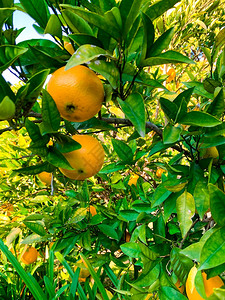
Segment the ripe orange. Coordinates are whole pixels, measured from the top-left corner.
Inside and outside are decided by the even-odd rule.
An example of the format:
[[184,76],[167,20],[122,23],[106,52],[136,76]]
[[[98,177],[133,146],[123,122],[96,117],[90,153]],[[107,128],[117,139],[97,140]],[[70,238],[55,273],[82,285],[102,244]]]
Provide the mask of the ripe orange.
[[22,262],[28,265],[29,264],[31,264],[37,260],[38,255],[38,251],[33,247],[30,247],[26,249],[25,250],[22,254],[21,258]]
[[91,206],[87,208],[87,212],[88,210],[92,216],[96,215],[97,213],[96,209],[93,205],[89,205]]
[[175,285],[178,289],[180,292],[181,293],[183,294],[184,290],[184,285],[181,285],[181,283],[179,279],[178,279],[176,283],[175,284]]
[[69,170],[62,168],[59,170],[67,177],[73,179],[79,180],[83,180],[92,176],[99,172],[104,162],[104,158],[105,154],[102,146],[97,139],[91,136],[87,135],[74,135],[72,138],[76,141],[81,144],[82,147],[80,149],[72,151],[73,152],[63,153],[63,154],[70,164],[75,170]]
[[63,67],[55,71],[49,81],[47,88],[48,91],[54,100],[61,115],[65,119],[69,121],[76,122],[82,122],[87,120],[93,117],[101,109],[102,103],[104,99],[104,90],[102,82],[94,72],[88,68],[82,65],[78,65],[67,70]]
[[74,53],[75,52],[73,47],[71,43],[65,41],[64,43],[64,47],[72,56]]
[[[199,294],[196,289],[195,286],[194,282],[197,271],[197,269],[194,265],[194,267],[192,267],[189,273],[186,283],[186,292],[189,300],[204,300]],[[218,276],[213,277],[207,280],[207,276],[205,272],[202,272],[203,281],[205,289],[206,296],[209,297],[212,293],[213,295],[213,289],[222,287],[224,284],[221,278]]]
[[170,69],[169,69],[167,73],[168,77],[166,80],[166,83],[171,83],[169,82],[173,81],[176,76],[176,73],[174,69],[172,68]]
[[159,178],[161,178],[163,172],[167,172],[163,169],[161,168],[158,168],[156,172],[156,176]]
[[76,262],[76,265],[74,269],[75,272],[78,267],[80,268],[79,278],[79,282],[85,282],[87,277],[90,276],[90,273],[88,269],[87,264],[81,259]]
[[41,181],[42,181],[42,183],[48,186],[51,185],[52,173],[49,173],[44,171],[44,172],[39,173],[38,176]]
[[134,174],[133,176],[132,174],[129,180],[128,185],[130,185],[130,187],[133,183],[136,187],[137,181],[139,177],[137,174]]

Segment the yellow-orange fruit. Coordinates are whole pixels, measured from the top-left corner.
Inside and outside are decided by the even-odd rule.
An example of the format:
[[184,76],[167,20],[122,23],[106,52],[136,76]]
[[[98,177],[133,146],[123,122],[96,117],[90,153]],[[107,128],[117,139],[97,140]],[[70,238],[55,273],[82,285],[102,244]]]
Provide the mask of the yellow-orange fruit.
[[169,69],[167,73],[168,77],[166,80],[166,83],[168,83],[174,80],[176,76],[176,73],[174,69],[172,68],[170,69]]
[[39,173],[38,176],[41,181],[42,181],[42,183],[48,186],[51,185],[52,173],[49,173],[44,171],[44,172]]
[[63,153],[63,154],[70,164],[75,170],[69,170],[62,168],[59,169],[65,176],[71,179],[83,180],[92,176],[99,172],[104,162],[104,158],[105,154],[104,150],[102,146],[97,139],[91,136],[87,135],[74,135],[72,138],[80,144],[82,148],[67,153]]
[[161,168],[158,168],[156,172],[156,176],[159,178],[161,178],[163,172],[167,172],[163,169]]
[[[186,292],[189,300],[204,300],[199,294],[197,291],[194,283],[197,272],[198,271],[196,267],[194,267],[196,266],[192,267],[189,273],[186,283]],[[224,284],[221,278],[218,276],[213,277],[207,280],[207,276],[205,272],[202,272],[203,281],[205,289],[206,296],[209,297],[212,293],[213,295],[213,289],[222,287]]]
[[72,56],[74,53],[75,52],[73,47],[71,43],[65,41],[64,43],[64,47]]
[[91,204],[89,208],[88,206],[87,212],[88,210],[92,216],[96,215],[97,213],[96,208],[92,205]]
[[55,71],[52,75],[47,86],[47,90],[54,100],[61,115],[65,119],[69,121],[76,122],[82,122],[87,120],[95,116],[101,108],[104,97],[104,90],[102,82],[94,72],[88,68],[82,65],[78,65],[67,70],[63,67]]
[[88,269],[87,264],[81,259],[77,261],[77,265],[74,268],[74,270],[75,272],[78,267],[80,268],[79,278],[79,282],[85,282],[87,277],[91,274],[90,273]]
[[23,253],[21,257],[22,262],[28,265],[29,264],[31,264],[37,260],[38,255],[38,251],[33,247],[30,247],[26,249]]
[[130,180],[129,178],[128,185],[132,186],[130,185],[134,184],[136,187],[137,181],[139,177],[137,174],[133,174],[135,175],[131,175]]
[[176,283],[175,284],[175,285],[180,292],[181,293],[183,294],[184,292],[184,285],[181,285],[179,278]]

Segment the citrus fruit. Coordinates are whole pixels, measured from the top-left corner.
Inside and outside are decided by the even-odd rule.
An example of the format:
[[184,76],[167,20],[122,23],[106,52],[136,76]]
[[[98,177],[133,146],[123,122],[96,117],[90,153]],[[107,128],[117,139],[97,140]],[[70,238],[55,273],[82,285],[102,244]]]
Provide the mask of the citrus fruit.
[[42,183],[48,186],[51,185],[52,175],[52,173],[49,173],[44,171],[44,172],[39,173],[38,176]]
[[173,81],[176,76],[176,73],[174,69],[172,68],[170,69],[169,69],[167,73],[168,77],[166,80],[166,83],[168,83],[172,81]]
[[33,247],[28,247],[30,248],[25,249],[23,253],[22,254],[21,258],[22,262],[28,265],[29,264],[31,264],[37,260],[38,255],[38,251]]
[[213,158],[213,162],[217,162],[219,157],[219,153],[216,147],[214,146],[206,149],[205,148],[203,154],[203,158]]
[[[195,278],[197,271],[198,271],[196,267],[192,267],[189,273],[186,283],[186,292],[189,300],[204,300],[199,294],[196,289],[194,284]],[[221,278],[218,276],[213,277],[209,279],[207,279],[207,276],[205,272],[202,272],[203,281],[205,289],[206,296],[209,297],[212,293],[213,295],[213,289],[222,287],[224,284]]]
[[184,285],[182,285],[179,279],[178,279],[176,283],[175,284],[175,285],[180,292],[181,293],[183,294],[184,290]]
[[129,180],[128,185],[130,185],[131,187],[132,184],[136,186],[137,182],[137,181],[139,177],[137,174],[134,174],[133,176],[132,174]]
[[97,213],[96,209],[93,205],[89,205],[91,206],[87,208],[87,212],[88,210],[92,216],[96,215]]
[[163,169],[161,168],[158,168],[156,172],[156,176],[159,178],[161,178],[163,172],[167,172]]
[[67,153],[63,153],[63,154],[70,164],[75,170],[68,170],[60,167],[60,170],[65,176],[71,179],[83,180],[92,176],[99,172],[104,162],[104,158],[105,154],[103,148],[97,139],[91,136],[87,135],[74,135],[72,138],[80,144],[82,148]]
[[104,90],[102,82],[94,72],[88,68],[82,65],[78,65],[67,70],[63,67],[55,71],[52,75],[47,86],[47,90],[54,100],[61,115],[65,119],[69,121],[76,122],[82,122],[87,120],[93,117],[101,109],[102,103],[104,99]]
[[64,43],[64,47],[72,56],[74,53],[75,52],[73,47],[71,43],[65,41]]
[[90,276],[90,273],[88,269],[87,264],[81,259],[76,262],[76,265],[74,269],[75,272],[78,267],[80,268],[79,278],[79,282],[85,282],[87,277]]
[[0,104],[0,120],[5,120],[10,119],[14,116],[16,107],[15,106],[14,102],[7,96],[5,96]]

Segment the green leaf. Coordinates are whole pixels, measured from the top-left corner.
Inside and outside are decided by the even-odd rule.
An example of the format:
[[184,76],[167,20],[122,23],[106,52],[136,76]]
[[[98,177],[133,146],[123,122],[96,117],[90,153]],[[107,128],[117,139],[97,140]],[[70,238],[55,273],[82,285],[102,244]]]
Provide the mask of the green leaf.
[[173,270],[176,275],[184,285],[186,281],[187,280],[188,274],[190,270],[193,266],[194,265],[192,259],[191,259],[180,253],[181,249],[174,247],[171,252],[170,257],[171,261],[171,265]]
[[8,8],[10,7],[5,8],[1,7],[0,10],[0,32],[2,31],[2,27],[5,22],[12,14],[16,9],[14,8]]
[[141,8],[142,2],[144,0],[133,0],[132,3],[132,4],[129,10],[127,10],[127,14],[126,19],[124,24],[123,33],[123,37],[126,37],[130,30],[138,15],[140,11],[140,6]]
[[122,244],[120,247],[124,254],[130,257],[137,258],[139,258],[141,251],[139,244],[132,242],[127,242],[129,243]]
[[112,163],[102,168],[99,172],[99,174],[107,174],[115,172],[121,170],[125,169],[125,164],[117,163]]
[[214,79],[210,78],[206,78],[203,82],[204,87],[206,91],[213,94],[214,92],[217,87],[221,87],[221,83],[218,81]]
[[194,88],[193,94],[194,93],[203,97],[205,97],[209,99],[212,99],[213,98],[213,94],[207,92],[204,87],[204,84],[200,82],[195,81],[192,81],[188,82],[181,82],[188,88]]
[[176,104],[165,98],[162,97],[161,96],[159,101],[162,109],[164,113],[169,119],[174,120],[175,120],[178,108]]
[[[76,51],[71,57],[68,62],[65,68],[67,70],[75,66],[89,62],[94,59],[98,58],[102,56],[109,57],[113,57],[107,51],[101,48],[94,45],[91,45],[87,44],[79,47]],[[97,64],[99,63],[98,59],[96,62],[95,60],[95,64]]]
[[101,41],[97,38],[91,35],[79,33],[75,33],[77,34],[71,34],[67,36],[71,39],[71,40],[75,42],[75,43],[78,47],[82,45],[88,44],[97,46],[101,48],[103,48],[104,47]]
[[220,116],[224,113],[225,107],[225,103],[224,98],[223,87],[220,91],[209,106],[207,110],[207,114],[208,113],[212,115],[217,117],[218,118],[222,117]]
[[56,148],[62,153],[67,153],[81,148],[81,145],[69,136],[59,133],[55,134],[54,135],[54,136],[56,140]]
[[225,258],[224,254],[225,248],[225,227],[221,227],[212,234],[206,241],[202,249],[200,257],[200,266],[199,270],[210,269],[225,263]]
[[98,288],[104,300],[109,300],[108,296],[104,287],[101,281],[100,280],[99,276],[93,268],[87,258],[82,254],[80,254],[81,257],[85,262],[92,277],[93,277],[94,281]]
[[225,193],[216,186],[212,184],[209,184],[209,189],[210,203],[210,207],[213,219],[216,221],[219,226],[224,226],[225,224]]
[[115,89],[118,87],[119,83],[119,71],[114,62],[113,61],[109,61],[99,60],[97,62],[95,61],[89,63],[88,66],[91,69],[100,74],[107,80],[108,80],[113,89]]
[[114,150],[117,154],[120,159],[125,162],[129,162],[133,160],[133,158],[132,149],[125,143],[122,140],[112,139],[112,142]]
[[17,260],[9,250],[7,246],[6,247],[1,239],[0,240],[0,247],[1,251],[2,251],[13,266],[14,268],[17,272],[20,278],[23,280],[27,287],[30,291],[34,298],[34,299],[38,300],[42,299],[43,300],[47,300],[47,298],[43,292],[37,281],[36,281],[34,277],[33,276],[31,281],[31,274],[29,277],[28,275],[21,266],[19,262]]
[[165,150],[173,146],[175,144],[165,144],[161,141],[160,141],[154,145],[150,151],[149,156],[151,156],[157,153],[158,152]]
[[145,12],[150,18],[152,21],[159,17],[160,16],[169,9],[173,7],[176,3],[180,1],[181,0],[160,0],[162,1],[158,1],[149,7],[149,3],[147,1],[147,5],[148,9]]
[[194,195],[196,209],[201,219],[202,219],[207,210],[209,209],[210,205],[209,191],[208,190],[207,184],[205,181],[201,180],[196,184],[196,186],[194,190]]
[[70,5],[63,4],[65,5],[61,5],[61,6],[74,12],[74,13],[82,18],[87,21],[87,22],[92,24],[99,28],[117,40],[118,40],[121,38],[121,34],[117,29],[117,27],[107,20],[107,17],[105,17],[94,12],[92,12],[80,7],[77,7]]
[[61,152],[54,147],[49,147],[49,151],[46,158],[49,163],[55,166],[60,168],[64,168],[68,170],[73,170],[69,163],[66,159]]
[[27,227],[35,233],[41,236],[45,236],[46,234],[46,232],[44,228],[41,224],[33,222],[23,221],[23,222],[25,225]]
[[187,298],[183,295],[176,289],[171,287],[166,286],[162,286],[160,289],[160,299],[163,300],[187,300]]
[[57,132],[60,126],[60,120],[61,122],[60,114],[57,108],[56,104],[50,94],[45,90],[43,90],[42,105],[42,122],[40,125],[41,134],[44,135],[50,133],[52,133]]
[[130,209],[126,209],[128,210],[120,210],[119,215],[123,217],[122,218],[126,219],[128,221],[136,221],[136,220],[138,216],[140,214],[135,211]]
[[67,24],[72,31],[74,33],[78,33],[87,34],[93,36],[93,32],[92,29],[88,23],[81,17],[69,9],[66,9],[62,11],[62,15]]
[[174,34],[175,28],[171,28],[166,31],[157,39],[153,45],[149,50],[149,51],[146,56],[146,59],[152,57],[156,57],[161,54],[164,49],[168,48],[169,45],[172,39]]
[[99,224],[98,227],[100,230],[101,231],[107,236],[112,238],[116,240],[118,240],[118,235],[116,231],[114,230],[116,229],[111,228],[113,227],[105,224]]
[[180,124],[188,125],[204,127],[213,127],[218,125],[222,122],[210,114],[199,111],[192,111],[188,113],[178,120]]
[[19,46],[7,45],[8,46],[3,45],[5,46],[0,46],[0,72],[2,72],[8,68],[10,66],[22,55],[28,51],[28,49],[27,48],[17,47]]
[[215,59],[217,54],[222,46],[225,44],[225,28],[223,27],[220,31],[215,38],[215,42],[213,46],[212,53],[212,57],[213,57],[212,61],[214,62]]
[[47,162],[43,162],[45,163],[34,165],[35,166],[26,167],[18,169],[12,170],[14,171],[22,174],[29,175],[35,175],[40,173],[44,171],[49,172],[49,173],[53,172],[55,168],[50,164]]
[[141,57],[140,61],[144,60],[146,57],[150,57],[149,56],[148,52],[149,53],[152,46],[154,42],[155,37],[155,33],[153,24],[151,20],[146,14],[142,13],[142,18],[144,31],[144,35],[142,49]]
[[44,33],[46,34],[50,34],[50,35],[58,37],[60,39],[62,39],[62,33],[61,24],[59,19],[54,13],[49,19],[46,27]]
[[194,62],[187,57],[178,52],[172,50],[168,50],[168,51],[162,53],[156,56],[148,57],[150,58],[145,59],[141,65],[143,67],[150,66],[154,66],[163,64],[178,63],[194,64]]
[[38,6],[36,0],[21,0],[20,2],[24,8],[27,13],[44,29],[46,26],[48,22],[50,15],[47,4],[46,3],[44,0],[39,0],[38,2]]
[[5,80],[3,76],[0,73],[0,102],[5,96],[9,96],[9,98],[13,100],[14,103],[15,101],[15,97],[16,99],[15,95],[11,89],[9,85]]
[[212,128],[206,128],[206,131],[205,136],[208,137],[212,137],[221,135],[225,134],[225,122],[223,122],[223,123],[219,125]]
[[78,208],[70,218],[68,222],[68,224],[73,224],[77,223],[81,221],[85,218],[87,213],[87,209],[85,208]]
[[39,127],[38,125],[28,119],[26,119],[25,122],[25,126],[27,131],[29,135],[32,140],[32,141],[36,142],[34,141],[39,141],[41,138],[42,140],[42,138]]
[[180,134],[182,130],[182,128],[180,127],[176,127],[170,124],[167,124],[163,131],[163,143],[165,144],[169,144],[174,143],[180,140]]
[[117,98],[118,101],[121,108],[125,115],[132,123],[135,127],[140,136],[144,137],[145,135],[146,130],[145,124],[146,120],[145,115],[145,108],[143,98],[140,94],[135,92],[128,96],[125,101],[120,100],[122,99]]
[[192,224],[192,220],[191,219],[195,213],[195,204],[194,199],[192,195],[186,191],[182,194],[182,195],[177,198],[176,205],[178,221],[180,223],[180,227],[182,236],[183,238],[190,228]]

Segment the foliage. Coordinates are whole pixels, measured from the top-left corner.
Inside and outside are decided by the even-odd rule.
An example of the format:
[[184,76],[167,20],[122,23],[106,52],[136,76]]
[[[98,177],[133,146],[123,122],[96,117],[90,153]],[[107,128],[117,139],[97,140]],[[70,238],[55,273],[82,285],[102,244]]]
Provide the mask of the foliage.
[[[206,300],[204,285],[200,275],[202,270],[209,277],[224,276],[225,177],[225,132],[224,119],[225,41],[223,1],[197,1],[99,0],[39,0],[38,4],[33,0],[2,0],[0,11],[0,71],[11,70],[22,82],[14,88],[0,75],[0,105],[6,99],[12,101],[16,107],[14,115],[0,122],[0,202],[0,246],[1,252],[0,275],[0,299],[72,299],[187,299],[185,291],[182,295],[175,284],[179,280],[184,286],[193,264],[199,265],[195,283],[198,293]],[[104,85],[105,99],[99,115],[84,122],[70,122],[61,118],[54,101],[46,89],[46,81],[51,73],[63,66],[67,69],[83,63],[97,73]],[[62,153],[76,151],[80,146],[70,137],[77,133],[94,135],[102,144],[106,154],[105,164],[97,175],[84,181],[69,180],[60,172],[59,168],[72,169]],[[17,43],[17,38],[24,29],[13,27],[14,15],[18,9],[33,18],[36,31],[44,36],[39,39],[32,39]],[[20,259],[26,245],[35,246],[39,253],[38,261],[26,266]],[[84,282],[79,281],[80,259],[84,261],[90,274]],[[37,175],[42,172],[53,173],[53,178],[50,186],[43,185]],[[209,299],[222,299],[225,293],[223,287],[215,290]],[[67,51],[66,42],[72,43],[74,55]],[[95,207],[97,214],[91,214],[90,205]],[[209,150],[216,146],[216,158]],[[52,40],[48,39],[44,34],[51,34]]]

